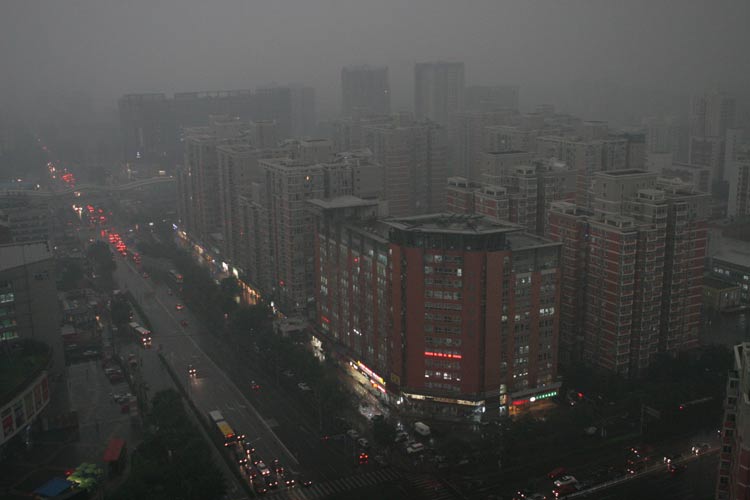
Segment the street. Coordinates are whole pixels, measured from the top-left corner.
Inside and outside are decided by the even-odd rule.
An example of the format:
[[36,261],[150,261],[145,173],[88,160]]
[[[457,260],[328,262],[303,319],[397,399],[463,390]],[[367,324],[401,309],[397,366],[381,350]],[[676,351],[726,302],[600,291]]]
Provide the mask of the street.
[[[309,498],[316,498],[315,494],[366,486],[398,478],[401,474],[390,468],[381,469],[376,465],[356,466],[354,443],[347,439],[322,440],[312,399],[303,397],[295,383],[277,384],[276,377],[258,368],[256,353],[230,345],[218,331],[210,332],[200,327],[199,321],[186,308],[179,311],[175,308],[180,298],[169,294],[167,286],[155,284],[150,278],[144,278],[134,264],[126,259],[117,257],[117,269],[114,275],[120,288],[131,292],[151,321],[153,329],[153,348],[148,350],[139,349],[145,364],[155,366],[159,363],[157,353],[159,348],[174,371],[182,377],[187,393],[203,413],[218,409],[238,433],[244,433],[266,461],[278,458],[290,474],[302,473],[314,480],[313,487],[305,490]],[[197,369],[197,377],[188,376],[188,364]],[[250,388],[250,380],[254,380],[261,386],[256,391]],[[160,376],[151,368],[145,376]],[[295,498],[303,490],[294,490]],[[180,321],[187,321],[187,326],[181,326]]]

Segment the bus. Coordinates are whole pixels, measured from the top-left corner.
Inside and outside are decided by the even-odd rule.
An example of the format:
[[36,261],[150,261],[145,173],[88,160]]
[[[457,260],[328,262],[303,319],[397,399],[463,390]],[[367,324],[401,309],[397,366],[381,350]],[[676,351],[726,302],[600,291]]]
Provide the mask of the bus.
[[180,287],[183,283],[183,276],[175,270],[173,269],[169,271],[170,278],[172,282],[175,286]]
[[228,447],[233,444],[244,439],[244,435],[237,435],[232,428],[226,421],[220,411],[214,410],[208,413],[214,427],[218,432],[223,441],[224,446]]
[[128,325],[131,334],[135,336],[140,342],[143,347],[150,347],[152,342],[152,332],[142,326],[136,322],[130,322]]

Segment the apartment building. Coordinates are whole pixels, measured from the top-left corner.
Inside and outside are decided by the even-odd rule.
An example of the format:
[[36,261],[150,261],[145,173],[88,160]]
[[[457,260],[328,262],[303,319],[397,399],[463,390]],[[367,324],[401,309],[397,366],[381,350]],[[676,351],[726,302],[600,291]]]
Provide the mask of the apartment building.
[[438,214],[380,219],[373,215],[371,206],[361,207],[362,199],[345,207],[334,201],[311,201],[315,219],[317,329],[325,336],[342,346],[351,358],[367,367],[372,383],[411,412],[465,419],[493,418],[557,393],[557,338],[559,302],[559,244],[523,232],[518,226],[499,223],[477,215]]

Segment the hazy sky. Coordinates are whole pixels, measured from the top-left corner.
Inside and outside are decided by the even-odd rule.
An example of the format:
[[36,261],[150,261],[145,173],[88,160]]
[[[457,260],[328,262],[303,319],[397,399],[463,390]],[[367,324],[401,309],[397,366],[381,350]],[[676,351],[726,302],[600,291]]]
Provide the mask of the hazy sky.
[[605,81],[690,92],[718,82],[733,88],[750,82],[750,1],[633,0],[547,1],[517,0],[4,0],[0,1],[0,88],[16,98],[50,89],[91,91],[99,102],[111,102],[125,92],[208,90],[247,88],[266,83],[306,83],[317,88],[321,111],[338,110],[340,67],[349,63],[389,64],[396,108],[410,107],[413,63],[420,60],[444,59],[465,61],[468,83],[521,83],[523,105],[534,91],[581,80]]

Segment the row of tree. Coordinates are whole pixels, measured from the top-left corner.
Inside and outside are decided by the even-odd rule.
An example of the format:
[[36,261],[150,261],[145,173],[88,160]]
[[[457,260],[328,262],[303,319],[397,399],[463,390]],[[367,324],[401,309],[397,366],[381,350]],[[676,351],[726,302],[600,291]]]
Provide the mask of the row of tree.
[[226,485],[221,472],[211,458],[210,444],[201,437],[201,433],[189,418],[179,394],[173,390],[158,392],[152,400],[152,410],[148,420],[149,426],[142,443],[134,451],[131,458],[131,470],[126,480],[109,498],[113,500],[129,500],[139,498],[147,498],[155,500],[165,500],[178,498],[188,500],[205,500],[220,499],[226,492]]

